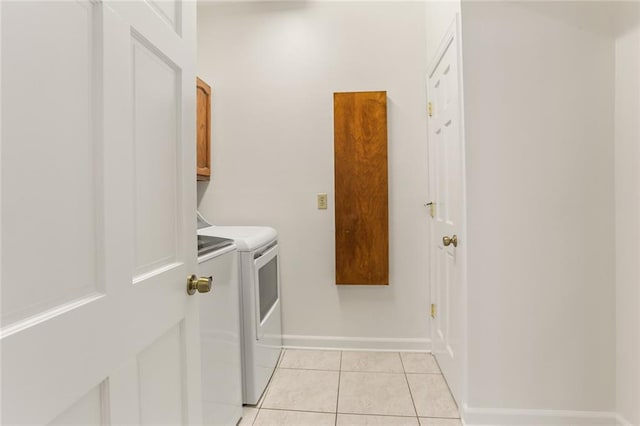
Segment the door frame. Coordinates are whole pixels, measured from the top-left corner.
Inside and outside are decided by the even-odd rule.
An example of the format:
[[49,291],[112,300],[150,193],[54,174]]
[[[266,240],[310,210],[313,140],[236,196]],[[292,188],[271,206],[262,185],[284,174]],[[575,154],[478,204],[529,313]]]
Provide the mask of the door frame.
[[[461,300],[459,300],[461,317],[459,320],[462,325],[462,334],[460,344],[460,386],[457,394],[452,393],[462,417],[468,398],[468,347],[467,343],[468,329],[467,323],[468,313],[467,264],[467,214],[466,165],[466,144],[465,119],[464,115],[463,54],[461,15],[458,11],[440,42],[435,55],[429,59],[425,83],[427,99],[430,100],[429,79],[436,70],[449,45],[455,42],[457,50],[459,94],[458,95],[460,124],[461,184],[461,218],[457,235],[462,243],[456,249],[456,254],[460,267],[460,278]],[[436,300],[436,289],[434,271],[433,238],[440,238],[434,233],[435,224],[432,219],[430,223],[429,263],[430,267],[429,276],[430,304]],[[431,165],[435,158],[431,149],[430,134],[428,130],[427,135],[428,139],[429,199],[434,200],[431,196],[435,191],[433,186],[435,181]],[[434,347],[435,323],[429,315],[432,352]]]

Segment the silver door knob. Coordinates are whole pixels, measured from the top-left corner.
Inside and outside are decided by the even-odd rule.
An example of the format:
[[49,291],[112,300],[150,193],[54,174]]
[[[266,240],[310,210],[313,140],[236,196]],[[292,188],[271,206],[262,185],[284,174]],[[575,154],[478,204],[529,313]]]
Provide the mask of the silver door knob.
[[205,293],[210,291],[212,287],[213,279],[211,276],[207,277],[202,277],[198,278],[196,275],[192,275],[187,278],[187,292],[190,296],[196,293],[196,291],[200,293]]
[[442,240],[445,247],[452,245],[455,247],[457,247],[458,243],[458,239],[457,235],[453,235],[452,237],[444,236]]

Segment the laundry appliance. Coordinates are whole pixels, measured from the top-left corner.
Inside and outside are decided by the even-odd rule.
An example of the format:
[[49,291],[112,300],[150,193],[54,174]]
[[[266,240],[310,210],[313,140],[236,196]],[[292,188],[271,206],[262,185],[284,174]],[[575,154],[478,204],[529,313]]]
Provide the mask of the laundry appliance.
[[211,426],[237,425],[243,413],[243,394],[241,348],[242,337],[240,319],[239,273],[237,249],[232,239],[198,235],[198,276],[208,278],[211,283],[211,291],[199,296],[201,351],[201,372],[203,411],[203,424]]
[[208,223],[199,217],[198,235],[232,239],[237,247],[239,260],[240,292],[241,345],[242,359],[243,403],[253,405],[257,404],[267,385],[277,365],[282,349],[281,296],[279,278],[279,265],[277,231],[271,227],[249,226],[204,226]]

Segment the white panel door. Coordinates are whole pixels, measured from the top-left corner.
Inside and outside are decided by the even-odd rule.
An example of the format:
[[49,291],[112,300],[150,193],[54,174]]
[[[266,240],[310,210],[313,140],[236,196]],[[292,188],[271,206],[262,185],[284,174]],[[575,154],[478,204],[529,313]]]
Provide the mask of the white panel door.
[[7,1],[0,2],[1,81],[1,229],[1,424],[197,424],[201,422],[200,364],[197,298],[186,295],[186,277],[196,271],[195,182],[195,1],[128,1],[69,0],[57,2]]
[[463,149],[461,72],[457,26],[455,21],[442,43],[428,79],[428,98],[430,103],[429,132],[430,179],[434,215],[431,228],[432,241],[431,250],[431,297],[435,307],[432,311],[432,330],[433,352],[457,402],[461,400],[462,381],[464,376],[464,339],[465,303],[464,280],[464,165]]

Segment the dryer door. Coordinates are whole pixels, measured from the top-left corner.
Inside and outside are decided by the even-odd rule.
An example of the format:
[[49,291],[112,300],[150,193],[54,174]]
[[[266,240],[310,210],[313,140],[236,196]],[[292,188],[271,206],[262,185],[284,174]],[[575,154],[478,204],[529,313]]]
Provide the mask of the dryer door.
[[[279,346],[281,342],[280,296],[278,264],[278,247],[277,245],[257,255],[254,261],[254,282],[256,293],[256,336],[257,340],[265,340],[278,339],[274,344]],[[271,344],[268,342],[262,342],[266,344]]]

